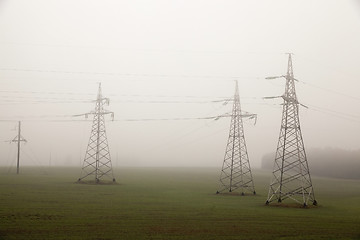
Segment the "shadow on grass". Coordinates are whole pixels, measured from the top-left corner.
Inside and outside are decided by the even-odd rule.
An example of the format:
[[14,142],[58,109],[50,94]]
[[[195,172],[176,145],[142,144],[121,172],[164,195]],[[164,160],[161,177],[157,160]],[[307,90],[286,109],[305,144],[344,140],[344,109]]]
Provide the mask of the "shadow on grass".
[[319,208],[319,205],[315,206],[316,205],[308,205],[304,206],[303,204],[295,203],[271,203],[269,204],[265,204],[265,206],[270,207],[287,208],[299,208],[306,209]]
[[226,192],[222,193],[216,192],[215,195],[226,196],[238,196],[243,197],[256,196],[260,196],[262,195],[258,195],[253,193],[246,193],[230,192]]
[[75,184],[93,185],[122,185],[118,183],[113,181],[97,181],[99,182],[95,181],[76,181]]

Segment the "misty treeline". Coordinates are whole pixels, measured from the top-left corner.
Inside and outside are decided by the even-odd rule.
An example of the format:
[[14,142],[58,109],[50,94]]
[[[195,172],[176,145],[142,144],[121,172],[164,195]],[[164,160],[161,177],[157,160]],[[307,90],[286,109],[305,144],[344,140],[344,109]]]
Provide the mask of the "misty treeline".
[[[350,179],[360,179],[360,149],[352,151],[342,149],[330,148],[326,148],[322,149],[314,148],[306,151],[309,166],[311,175],[319,176],[324,177],[341,178]],[[263,156],[262,161],[261,167],[264,169],[273,169],[275,153],[269,153]]]

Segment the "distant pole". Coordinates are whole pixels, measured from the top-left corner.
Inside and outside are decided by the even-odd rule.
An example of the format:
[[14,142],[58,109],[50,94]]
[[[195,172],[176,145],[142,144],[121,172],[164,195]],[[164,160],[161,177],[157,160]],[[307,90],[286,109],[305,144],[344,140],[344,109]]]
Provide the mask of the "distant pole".
[[19,174],[19,170],[20,154],[20,145],[21,147],[20,143],[21,129],[21,121],[19,121],[18,124],[18,141],[17,139],[18,146],[17,161],[17,174]]
[[17,142],[17,149],[18,147],[17,152],[17,174],[19,174],[20,160],[20,154],[21,146],[21,142],[27,142],[21,135],[21,121],[19,121],[18,124],[18,135],[10,142]]
[[49,165],[50,168],[51,166],[52,155],[50,151]]

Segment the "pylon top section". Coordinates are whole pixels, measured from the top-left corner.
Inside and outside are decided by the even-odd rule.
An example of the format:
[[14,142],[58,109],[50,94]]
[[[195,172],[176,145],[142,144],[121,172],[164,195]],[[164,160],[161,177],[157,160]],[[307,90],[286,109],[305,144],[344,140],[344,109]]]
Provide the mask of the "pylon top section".
[[288,64],[287,75],[285,76],[286,80],[285,94],[284,97],[283,97],[286,102],[290,102],[296,104],[298,104],[295,87],[295,80],[293,71],[292,58],[292,54],[288,54]]
[[27,143],[27,141],[21,134],[21,121],[19,121],[18,124],[18,135],[14,137],[15,138],[10,141],[11,142],[23,142]]
[[[99,116],[109,114],[111,114],[112,120],[114,117],[114,113],[109,111],[104,108],[105,105],[109,105],[110,101],[110,99],[102,96],[102,90],[101,83],[99,83],[97,98],[94,102],[96,103],[95,106],[95,111],[92,111],[88,113],[82,114],[81,115],[85,115],[86,118],[91,114],[95,116],[97,115]],[[80,115],[76,115],[79,116],[81,116]]]
[[292,53],[288,53],[288,66],[287,75],[293,78],[294,76],[293,72],[292,59]]

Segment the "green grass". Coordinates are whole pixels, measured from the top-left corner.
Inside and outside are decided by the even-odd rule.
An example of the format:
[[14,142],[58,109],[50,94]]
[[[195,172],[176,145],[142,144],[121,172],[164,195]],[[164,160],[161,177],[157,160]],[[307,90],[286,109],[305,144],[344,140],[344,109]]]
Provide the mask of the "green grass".
[[360,239],[360,181],[317,178],[312,178],[319,207],[307,209],[265,206],[270,175],[261,171],[253,171],[257,196],[215,195],[218,185],[219,169],[124,168],[114,169],[119,185],[88,185],[75,183],[79,176],[79,168],[57,168],[47,169],[46,173],[32,168],[23,168],[21,175],[4,174],[5,170],[0,168],[0,239],[163,239],[324,239]]

